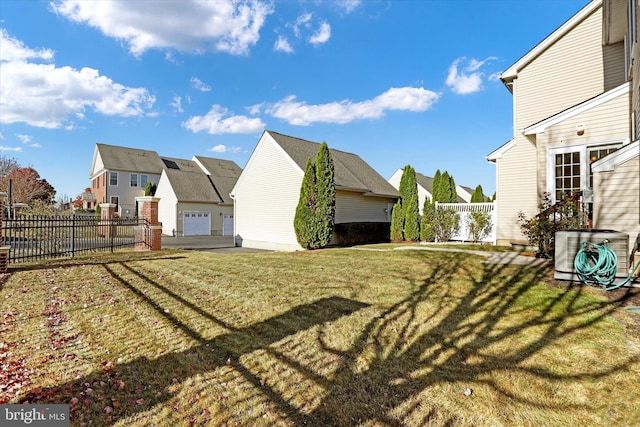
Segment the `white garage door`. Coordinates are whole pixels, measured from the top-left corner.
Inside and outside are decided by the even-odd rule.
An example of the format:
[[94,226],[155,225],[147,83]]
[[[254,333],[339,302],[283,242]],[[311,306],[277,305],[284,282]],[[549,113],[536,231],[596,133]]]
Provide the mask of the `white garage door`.
[[210,212],[185,212],[183,220],[183,236],[206,235],[210,235],[211,223],[210,216]]
[[223,235],[225,236],[229,236],[233,235],[233,215],[224,215],[223,222]]

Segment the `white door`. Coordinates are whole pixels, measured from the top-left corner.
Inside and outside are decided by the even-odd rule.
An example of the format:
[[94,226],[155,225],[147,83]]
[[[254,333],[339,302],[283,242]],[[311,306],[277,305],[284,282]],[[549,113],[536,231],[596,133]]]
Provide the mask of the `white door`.
[[210,235],[211,223],[210,216],[210,212],[185,212],[183,219],[183,236],[206,235]]
[[223,236],[229,236],[233,235],[233,229],[234,225],[233,221],[233,215],[231,215],[225,214],[223,220]]

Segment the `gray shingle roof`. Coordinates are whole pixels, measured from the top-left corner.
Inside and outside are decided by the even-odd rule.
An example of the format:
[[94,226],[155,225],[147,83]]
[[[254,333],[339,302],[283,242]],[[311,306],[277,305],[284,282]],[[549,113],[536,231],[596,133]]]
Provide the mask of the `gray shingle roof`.
[[[357,155],[329,148],[334,163],[335,177],[335,184],[338,189],[345,189],[370,193],[384,196],[395,197],[399,196],[397,190],[369,165]],[[265,131],[278,143],[303,171],[306,167],[307,159],[315,160],[316,155],[321,144],[285,135],[272,131]]]
[[190,160],[179,159],[163,157],[163,159],[170,160],[176,163],[180,169],[165,168],[165,173],[179,202],[199,202],[218,203],[222,202],[215,190],[209,178],[195,162]]
[[96,146],[105,168],[111,170],[118,170],[159,174],[163,171],[163,164],[159,156],[155,151],[116,146],[98,143]]
[[426,176],[420,173],[416,172],[416,180],[419,185],[420,185],[430,193],[432,193],[433,178],[431,177]]
[[229,195],[236,183],[242,171],[242,170],[236,163],[232,161],[199,156],[193,156],[203,166],[210,176],[218,193],[219,196],[224,203],[234,203]]

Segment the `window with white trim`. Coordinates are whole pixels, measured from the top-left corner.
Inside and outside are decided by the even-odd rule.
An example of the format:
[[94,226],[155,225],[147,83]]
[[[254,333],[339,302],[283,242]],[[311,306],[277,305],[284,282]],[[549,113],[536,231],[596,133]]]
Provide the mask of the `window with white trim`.
[[116,172],[110,172],[109,175],[109,185],[112,186],[117,186],[118,184],[118,173]]
[[140,187],[145,189],[148,181],[148,175],[142,174],[140,176]]
[[[622,146],[622,142],[589,146],[567,146],[548,149],[547,162],[547,190],[550,194],[554,203],[559,199],[562,193],[581,191],[586,194],[590,194],[593,185],[593,181],[590,164],[618,150]],[[586,201],[591,202],[587,196]]]
[[131,173],[133,174],[130,174],[130,187],[138,187],[138,176],[139,175]]

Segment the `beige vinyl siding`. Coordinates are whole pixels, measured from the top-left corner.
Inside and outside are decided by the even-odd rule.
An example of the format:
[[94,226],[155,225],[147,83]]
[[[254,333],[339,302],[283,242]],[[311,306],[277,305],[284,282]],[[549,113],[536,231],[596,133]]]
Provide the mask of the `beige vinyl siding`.
[[610,45],[603,46],[604,84],[604,91],[612,89],[627,81],[626,77],[625,62],[624,43],[623,41]]
[[387,212],[388,204],[395,203],[396,199],[367,196],[365,196],[360,193],[341,191],[336,191],[336,202],[335,223],[362,222],[388,222]]
[[537,212],[537,204],[536,153],[535,147],[522,136],[518,136],[516,144],[502,155],[496,162],[497,184],[497,236],[498,244],[504,244],[510,241],[520,241],[527,240],[521,233],[517,218],[518,213],[522,210],[529,219]]
[[520,130],[603,92],[604,88],[602,38],[602,7],[598,8],[564,36],[519,71],[513,87],[515,117],[514,124],[516,134]]
[[[630,119],[628,108],[629,102],[629,94],[625,93],[607,102],[550,127],[536,136],[538,148],[537,158],[539,174],[539,190],[545,191],[547,187],[547,178],[546,174],[547,168],[548,149],[558,147],[577,146],[593,146],[613,143],[628,142]],[[584,135],[578,135],[575,128],[579,124],[585,125]]]
[[629,234],[630,240],[630,251],[640,230],[638,219],[640,215],[640,156],[636,156],[619,165],[612,171],[594,173],[594,228],[603,229],[611,229]]
[[235,213],[234,217],[236,244],[248,247],[283,250],[295,250],[300,248],[295,236],[293,222],[299,197],[303,174],[268,134],[264,133],[234,189]]

